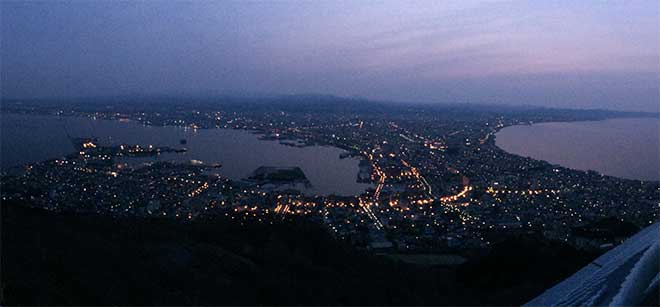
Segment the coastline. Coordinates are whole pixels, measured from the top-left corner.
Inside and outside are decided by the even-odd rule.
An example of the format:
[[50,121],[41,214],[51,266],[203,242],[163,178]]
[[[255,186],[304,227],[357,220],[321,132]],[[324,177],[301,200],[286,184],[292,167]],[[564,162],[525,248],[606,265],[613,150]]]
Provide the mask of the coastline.
[[622,180],[627,180],[645,182],[660,182],[660,172],[657,180],[626,177],[622,177],[619,175],[609,174],[605,171],[597,169],[568,166],[561,162],[551,161],[547,159],[535,156],[531,153],[528,155],[503,148],[500,144],[497,143],[497,137],[505,128],[509,128],[529,126],[542,126],[566,124],[587,123],[595,123],[616,120],[656,120],[660,126],[660,117],[654,116],[638,116],[634,117],[617,117],[592,120],[560,121],[537,122],[533,123],[525,123],[508,125],[495,129],[492,135],[492,141],[494,146],[499,150],[501,150],[509,154],[524,158],[530,158],[536,160],[541,161],[567,169],[575,171],[586,172],[593,171],[603,176],[610,177]]

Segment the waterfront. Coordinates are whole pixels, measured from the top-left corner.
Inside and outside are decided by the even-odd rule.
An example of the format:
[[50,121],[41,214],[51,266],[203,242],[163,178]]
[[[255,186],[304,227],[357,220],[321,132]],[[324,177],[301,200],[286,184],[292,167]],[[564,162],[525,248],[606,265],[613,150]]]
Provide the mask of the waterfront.
[[[356,182],[359,160],[352,158],[339,159],[344,150],[335,147],[321,146],[296,147],[282,145],[277,141],[259,140],[259,136],[244,130],[224,129],[194,129],[168,126],[164,127],[152,126],[144,126],[134,121],[94,120],[82,117],[63,117],[34,115],[2,114],[1,145],[2,170],[48,159],[58,158],[76,151],[66,133],[73,137],[96,137],[100,143],[109,145],[130,144],[165,146],[176,148],[186,147],[188,151],[183,154],[165,154],[151,158],[135,158],[145,162],[158,159],[169,161],[187,162],[191,160],[201,160],[208,164],[221,163],[220,173],[234,180],[238,180],[248,177],[251,172],[261,166],[276,166],[281,167],[300,166],[311,183],[313,187],[304,189],[305,194],[326,194],[348,195],[359,194],[373,185]],[[179,144],[182,139],[186,139],[186,144]]]
[[542,123],[530,125],[522,125],[506,127],[496,134],[496,145],[506,151],[515,154],[541,160],[579,170],[593,170],[603,174],[627,179],[650,180],[660,180],[660,120],[652,118],[632,118],[628,119],[614,119],[599,121]]
[[[96,136],[98,140],[76,140],[77,148],[74,154],[30,165],[21,176],[3,176],[0,186],[2,201],[15,201],[50,210],[118,216],[164,217],[191,220],[220,217],[247,223],[253,221],[270,224],[276,221],[304,219],[323,225],[332,235],[362,248],[424,253],[453,253],[455,249],[486,248],[506,237],[525,232],[542,232],[545,239],[562,241],[577,248],[598,249],[604,244],[616,244],[618,238],[598,237],[584,240],[577,231],[611,217],[635,227],[650,224],[657,220],[658,182],[640,182],[553,166],[545,162],[508,153],[496,146],[493,136],[501,128],[530,122],[572,122],[631,116],[627,114],[604,111],[526,110],[483,111],[477,114],[450,106],[440,106],[429,109],[370,104],[345,109],[347,105],[336,103],[333,112],[322,112],[315,106],[305,110],[297,103],[256,104],[249,109],[237,104],[220,104],[216,107],[187,104],[183,106],[165,104],[139,110],[120,104],[91,109],[74,106],[40,107],[17,102],[4,107],[19,114],[67,114],[60,117],[48,117],[56,122],[48,124],[40,117],[23,117],[3,125],[19,131],[6,137],[18,140],[9,150],[22,148],[32,154],[45,146],[32,143],[30,135],[59,133],[66,147],[71,146],[63,127],[73,137]],[[305,164],[292,158],[298,150],[335,150],[330,154],[312,154],[311,167],[318,167],[321,178],[338,179],[329,171],[336,170],[334,162],[352,161],[349,156],[360,157],[359,167],[349,169],[344,180],[333,181],[340,185],[353,186],[358,175],[361,182],[374,183],[374,188],[354,196],[319,196],[315,193],[300,194],[266,182],[289,177],[305,186],[297,171],[272,176],[261,184],[214,176],[215,171],[227,172],[228,161],[205,158],[206,153],[217,151],[219,155],[226,155],[236,147],[245,149],[235,154],[235,163],[243,163],[253,154],[264,160],[282,149],[283,164],[259,162],[239,173],[239,180],[261,165],[280,166],[300,166],[312,185],[320,186]],[[155,163],[140,168],[126,167],[124,161],[148,160],[157,153],[158,160],[203,160],[207,163]],[[52,150],[54,136],[43,142]],[[149,143],[154,147],[120,146]],[[185,154],[175,155],[184,146],[190,149]],[[212,165],[216,161],[224,164],[219,170]],[[302,144],[331,146],[296,147]],[[256,136],[247,130],[263,133]],[[216,133],[231,133],[221,137]]]

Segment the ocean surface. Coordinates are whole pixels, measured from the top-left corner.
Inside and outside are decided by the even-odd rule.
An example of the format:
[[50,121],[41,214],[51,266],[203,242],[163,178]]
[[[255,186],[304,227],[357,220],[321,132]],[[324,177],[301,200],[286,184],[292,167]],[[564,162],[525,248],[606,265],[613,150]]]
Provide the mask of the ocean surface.
[[581,170],[592,170],[603,174],[622,178],[655,181],[660,180],[660,120],[653,118],[629,118],[598,121],[574,122],[558,122],[506,127],[496,134],[496,145],[508,152],[518,155],[546,161],[566,167]]
[[[130,144],[165,146],[176,148],[186,147],[188,152],[181,154],[163,154],[157,157],[135,159],[140,163],[158,160],[186,162],[193,160],[200,160],[206,163],[221,163],[220,174],[235,180],[246,178],[256,169],[261,166],[272,166],[283,167],[300,166],[313,186],[304,190],[305,194],[334,195],[353,195],[361,193],[373,185],[356,182],[359,169],[359,160],[352,158],[339,159],[344,150],[335,147],[325,146],[292,147],[283,145],[276,141],[259,140],[258,136],[248,131],[223,129],[202,129],[196,130],[178,127],[165,127],[147,126],[131,121],[125,122],[106,120],[96,120],[79,117],[67,117],[9,114],[0,114],[0,166],[5,170],[35,162],[62,157],[75,151],[67,135],[74,137],[96,137],[101,144],[109,145]],[[186,145],[179,144],[182,139],[187,141]]]

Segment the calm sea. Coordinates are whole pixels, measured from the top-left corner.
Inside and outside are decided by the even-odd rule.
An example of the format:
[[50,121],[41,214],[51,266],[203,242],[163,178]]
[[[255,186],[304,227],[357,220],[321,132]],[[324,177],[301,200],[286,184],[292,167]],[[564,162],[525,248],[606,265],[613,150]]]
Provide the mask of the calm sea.
[[[168,154],[146,160],[155,159],[181,161],[199,160],[209,163],[222,163],[220,173],[234,180],[243,179],[260,166],[276,166],[281,167],[300,166],[313,186],[303,192],[307,194],[320,194],[353,195],[361,193],[373,185],[356,182],[360,162],[353,158],[339,159],[342,149],[326,146],[312,146],[300,148],[282,145],[277,141],[258,140],[258,136],[244,130],[206,129],[195,130],[176,127],[166,127],[144,126],[135,122],[124,122],[105,120],[94,120],[86,118],[6,114],[0,116],[0,164],[3,169],[20,166],[30,163],[61,157],[74,152],[73,145],[67,136],[67,132],[73,137],[97,137],[102,144],[135,144],[173,147],[178,148],[185,146],[189,151],[184,154]],[[181,139],[186,139],[188,144],[180,145]]]
[[660,181],[660,120],[653,118],[632,118],[630,119],[615,119],[600,121],[543,123],[531,125],[512,126],[503,129],[496,134],[496,145],[508,152],[522,156],[526,156],[575,169],[584,170],[593,170],[603,174],[630,179],[649,180]]

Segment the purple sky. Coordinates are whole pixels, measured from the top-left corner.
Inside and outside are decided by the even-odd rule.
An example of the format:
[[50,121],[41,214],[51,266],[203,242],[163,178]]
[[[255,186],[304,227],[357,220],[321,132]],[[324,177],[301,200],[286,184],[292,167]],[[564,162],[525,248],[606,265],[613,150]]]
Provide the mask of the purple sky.
[[62,2],[4,1],[0,3],[2,33],[1,89],[3,97],[59,97],[146,94],[280,94],[319,93],[411,102],[460,102],[521,104],[565,107],[657,111],[660,104],[659,76],[660,70],[660,1],[404,1],[216,2],[134,1],[130,2],[82,1]]

